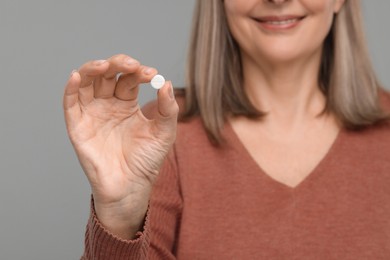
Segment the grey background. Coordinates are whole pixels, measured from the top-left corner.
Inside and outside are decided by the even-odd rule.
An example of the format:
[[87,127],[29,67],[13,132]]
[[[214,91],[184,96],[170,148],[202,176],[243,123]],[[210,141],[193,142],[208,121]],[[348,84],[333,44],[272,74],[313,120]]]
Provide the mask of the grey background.
[[[118,53],[124,53],[134,56],[143,63],[156,67],[177,86],[183,85],[184,62],[194,0],[184,0],[70,1],[37,0],[33,1],[1,0],[0,5],[0,30],[1,36],[0,59],[1,91],[0,116],[0,259],[78,259],[82,253],[85,226],[89,211],[90,189],[68,140],[63,119],[62,106],[63,87],[71,71],[89,59],[103,59]],[[388,70],[390,63],[390,40],[388,16],[390,0],[364,0],[364,11],[368,41],[375,67],[383,84],[390,89],[390,74]],[[141,103],[155,98],[155,91],[145,86],[141,93]]]

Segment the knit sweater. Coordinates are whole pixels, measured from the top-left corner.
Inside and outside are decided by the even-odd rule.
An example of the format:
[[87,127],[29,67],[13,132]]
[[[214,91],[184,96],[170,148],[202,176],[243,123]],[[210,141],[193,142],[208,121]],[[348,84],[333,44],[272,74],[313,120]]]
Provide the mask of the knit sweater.
[[[326,155],[311,173],[297,186],[293,188],[274,180],[257,165],[228,123],[224,126],[222,133],[227,142],[218,148],[210,144],[200,119],[194,117],[191,121],[179,123],[177,139],[164,164],[154,187],[143,229],[134,240],[122,240],[104,228],[96,216],[92,200],[91,214],[87,227],[83,259],[93,260],[130,259],[182,259],[187,260],[198,259],[235,260],[256,259],[331,260],[390,259],[390,123],[372,127],[359,131],[342,130]],[[380,97],[386,111],[390,111],[390,96],[387,92]]]

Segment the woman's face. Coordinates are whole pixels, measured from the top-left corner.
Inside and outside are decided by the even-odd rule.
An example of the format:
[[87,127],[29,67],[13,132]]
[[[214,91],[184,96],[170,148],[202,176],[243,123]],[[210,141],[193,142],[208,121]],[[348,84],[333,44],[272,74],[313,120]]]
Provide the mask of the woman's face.
[[224,5],[230,30],[233,36],[238,43],[240,47],[243,57],[248,57],[252,59],[259,59],[271,62],[285,62],[307,57],[321,51],[324,40],[330,29],[333,19],[333,15],[341,9],[344,0],[224,0]]

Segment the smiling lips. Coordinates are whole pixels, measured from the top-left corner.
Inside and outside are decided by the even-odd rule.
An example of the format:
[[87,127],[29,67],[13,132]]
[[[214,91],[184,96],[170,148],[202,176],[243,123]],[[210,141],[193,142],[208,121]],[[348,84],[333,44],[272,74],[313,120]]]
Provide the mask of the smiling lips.
[[266,16],[257,18],[253,18],[261,25],[261,27],[265,29],[274,31],[291,29],[295,27],[306,17],[302,16],[296,16],[290,15],[288,16]]

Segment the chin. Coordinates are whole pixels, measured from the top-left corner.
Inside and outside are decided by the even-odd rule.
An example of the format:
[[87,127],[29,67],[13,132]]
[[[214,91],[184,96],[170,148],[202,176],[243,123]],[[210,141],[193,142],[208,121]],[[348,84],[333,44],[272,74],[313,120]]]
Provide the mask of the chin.
[[262,52],[257,56],[259,57],[271,64],[277,64],[290,63],[304,58],[308,56],[310,54],[306,53],[303,53],[296,50],[298,49],[282,48],[274,48],[276,47],[260,51]]

